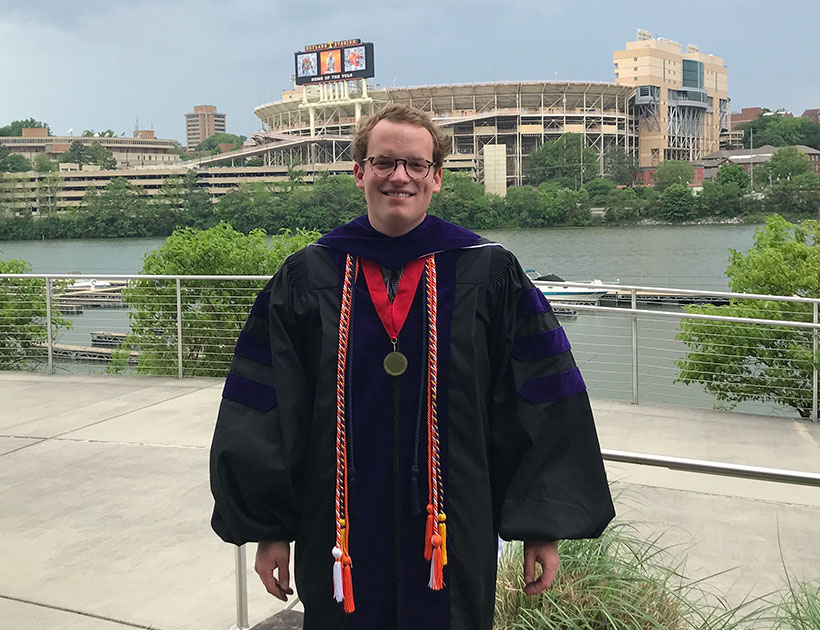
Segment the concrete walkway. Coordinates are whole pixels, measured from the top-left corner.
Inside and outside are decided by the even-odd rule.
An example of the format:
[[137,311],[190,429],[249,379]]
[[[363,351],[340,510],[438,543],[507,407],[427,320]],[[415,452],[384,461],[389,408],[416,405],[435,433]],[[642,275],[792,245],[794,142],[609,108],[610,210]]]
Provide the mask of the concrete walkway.
[[[227,630],[235,623],[234,552],[211,532],[208,522],[211,506],[207,470],[208,448],[222,385],[219,380],[139,377],[58,376],[0,373],[0,574],[0,625],[5,630],[122,630],[128,628]],[[820,489],[730,479],[621,464],[608,466],[610,478],[619,482],[618,513],[650,530],[665,531],[665,542],[690,544],[686,572],[700,576],[738,567],[712,581],[734,601],[784,586],[784,564],[797,578],[820,579]],[[597,401],[595,407],[602,447],[817,472],[820,468],[820,425],[774,418]],[[281,603],[266,594],[249,568],[251,625],[263,622],[282,609]],[[293,627],[294,613],[287,614],[279,627]],[[252,568],[254,548],[250,546],[247,560]],[[277,628],[271,619],[263,627]]]

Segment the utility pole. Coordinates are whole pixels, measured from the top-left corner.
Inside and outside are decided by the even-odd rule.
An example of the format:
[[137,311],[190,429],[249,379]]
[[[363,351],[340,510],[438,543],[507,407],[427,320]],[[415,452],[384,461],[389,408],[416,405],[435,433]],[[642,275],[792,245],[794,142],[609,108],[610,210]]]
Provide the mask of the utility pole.
[[751,190],[754,191],[754,145],[753,128],[750,128],[750,149],[751,153],[750,162],[750,170]]

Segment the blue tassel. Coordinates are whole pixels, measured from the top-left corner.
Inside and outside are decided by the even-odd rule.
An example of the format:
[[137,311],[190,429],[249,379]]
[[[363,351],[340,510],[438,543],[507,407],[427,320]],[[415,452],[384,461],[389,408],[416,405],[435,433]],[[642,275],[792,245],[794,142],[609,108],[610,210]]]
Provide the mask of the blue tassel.
[[410,491],[410,511],[413,516],[421,516],[423,513],[421,508],[418,477],[419,467],[414,464],[411,468]]

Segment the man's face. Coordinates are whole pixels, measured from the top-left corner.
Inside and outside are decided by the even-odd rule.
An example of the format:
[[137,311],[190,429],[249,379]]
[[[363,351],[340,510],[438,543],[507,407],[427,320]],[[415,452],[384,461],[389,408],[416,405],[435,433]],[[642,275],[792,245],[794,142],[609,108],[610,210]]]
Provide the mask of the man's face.
[[[378,231],[393,237],[403,235],[418,226],[424,219],[433,194],[441,189],[442,168],[432,167],[424,179],[415,180],[409,176],[403,163],[398,163],[392,175],[381,177],[375,174],[370,163],[366,161],[363,166],[354,164],[354,174],[357,187],[364,191],[368,209],[368,217],[371,224]],[[368,137],[367,157],[382,156],[407,159],[417,158],[433,161],[433,140],[429,131],[423,127],[381,119],[373,128]]]

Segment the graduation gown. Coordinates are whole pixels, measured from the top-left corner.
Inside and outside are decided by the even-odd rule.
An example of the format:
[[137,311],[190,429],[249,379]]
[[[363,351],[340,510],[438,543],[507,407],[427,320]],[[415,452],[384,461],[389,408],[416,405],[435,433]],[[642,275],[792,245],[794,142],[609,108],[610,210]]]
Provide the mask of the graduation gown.
[[[305,630],[396,628],[400,629],[489,630],[493,623],[497,538],[542,541],[599,536],[614,514],[587,394],[565,334],[544,297],[529,280],[509,250],[429,215],[420,226],[395,239],[377,233],[363,216],[288,258],[258,297],[239,339],[224,390],[211,451],[211,488],[216,501],[211,526],[225,541],[236,544],[264,540],[295,541],[295,582],[305,609]],[[349,542],[356,610],[347,615],[333,597],[336,381],[341,286],[346,253],[392,268],[435,252],[438,281],[438,414],[448,557],[442,591],[428,589],[429,564],[423,556],[426,514],[414,495],[416,465],[421,503],[426,503],[426,427],[419,410],[425,393],[426,335],[423,280],[419,286],[397,344],[408,359],[407,372],[397,377],[386,374],[382,360],[393,348],[371,300],[362,272],[354,285],[347,376],[347,440],[350,487]]]

